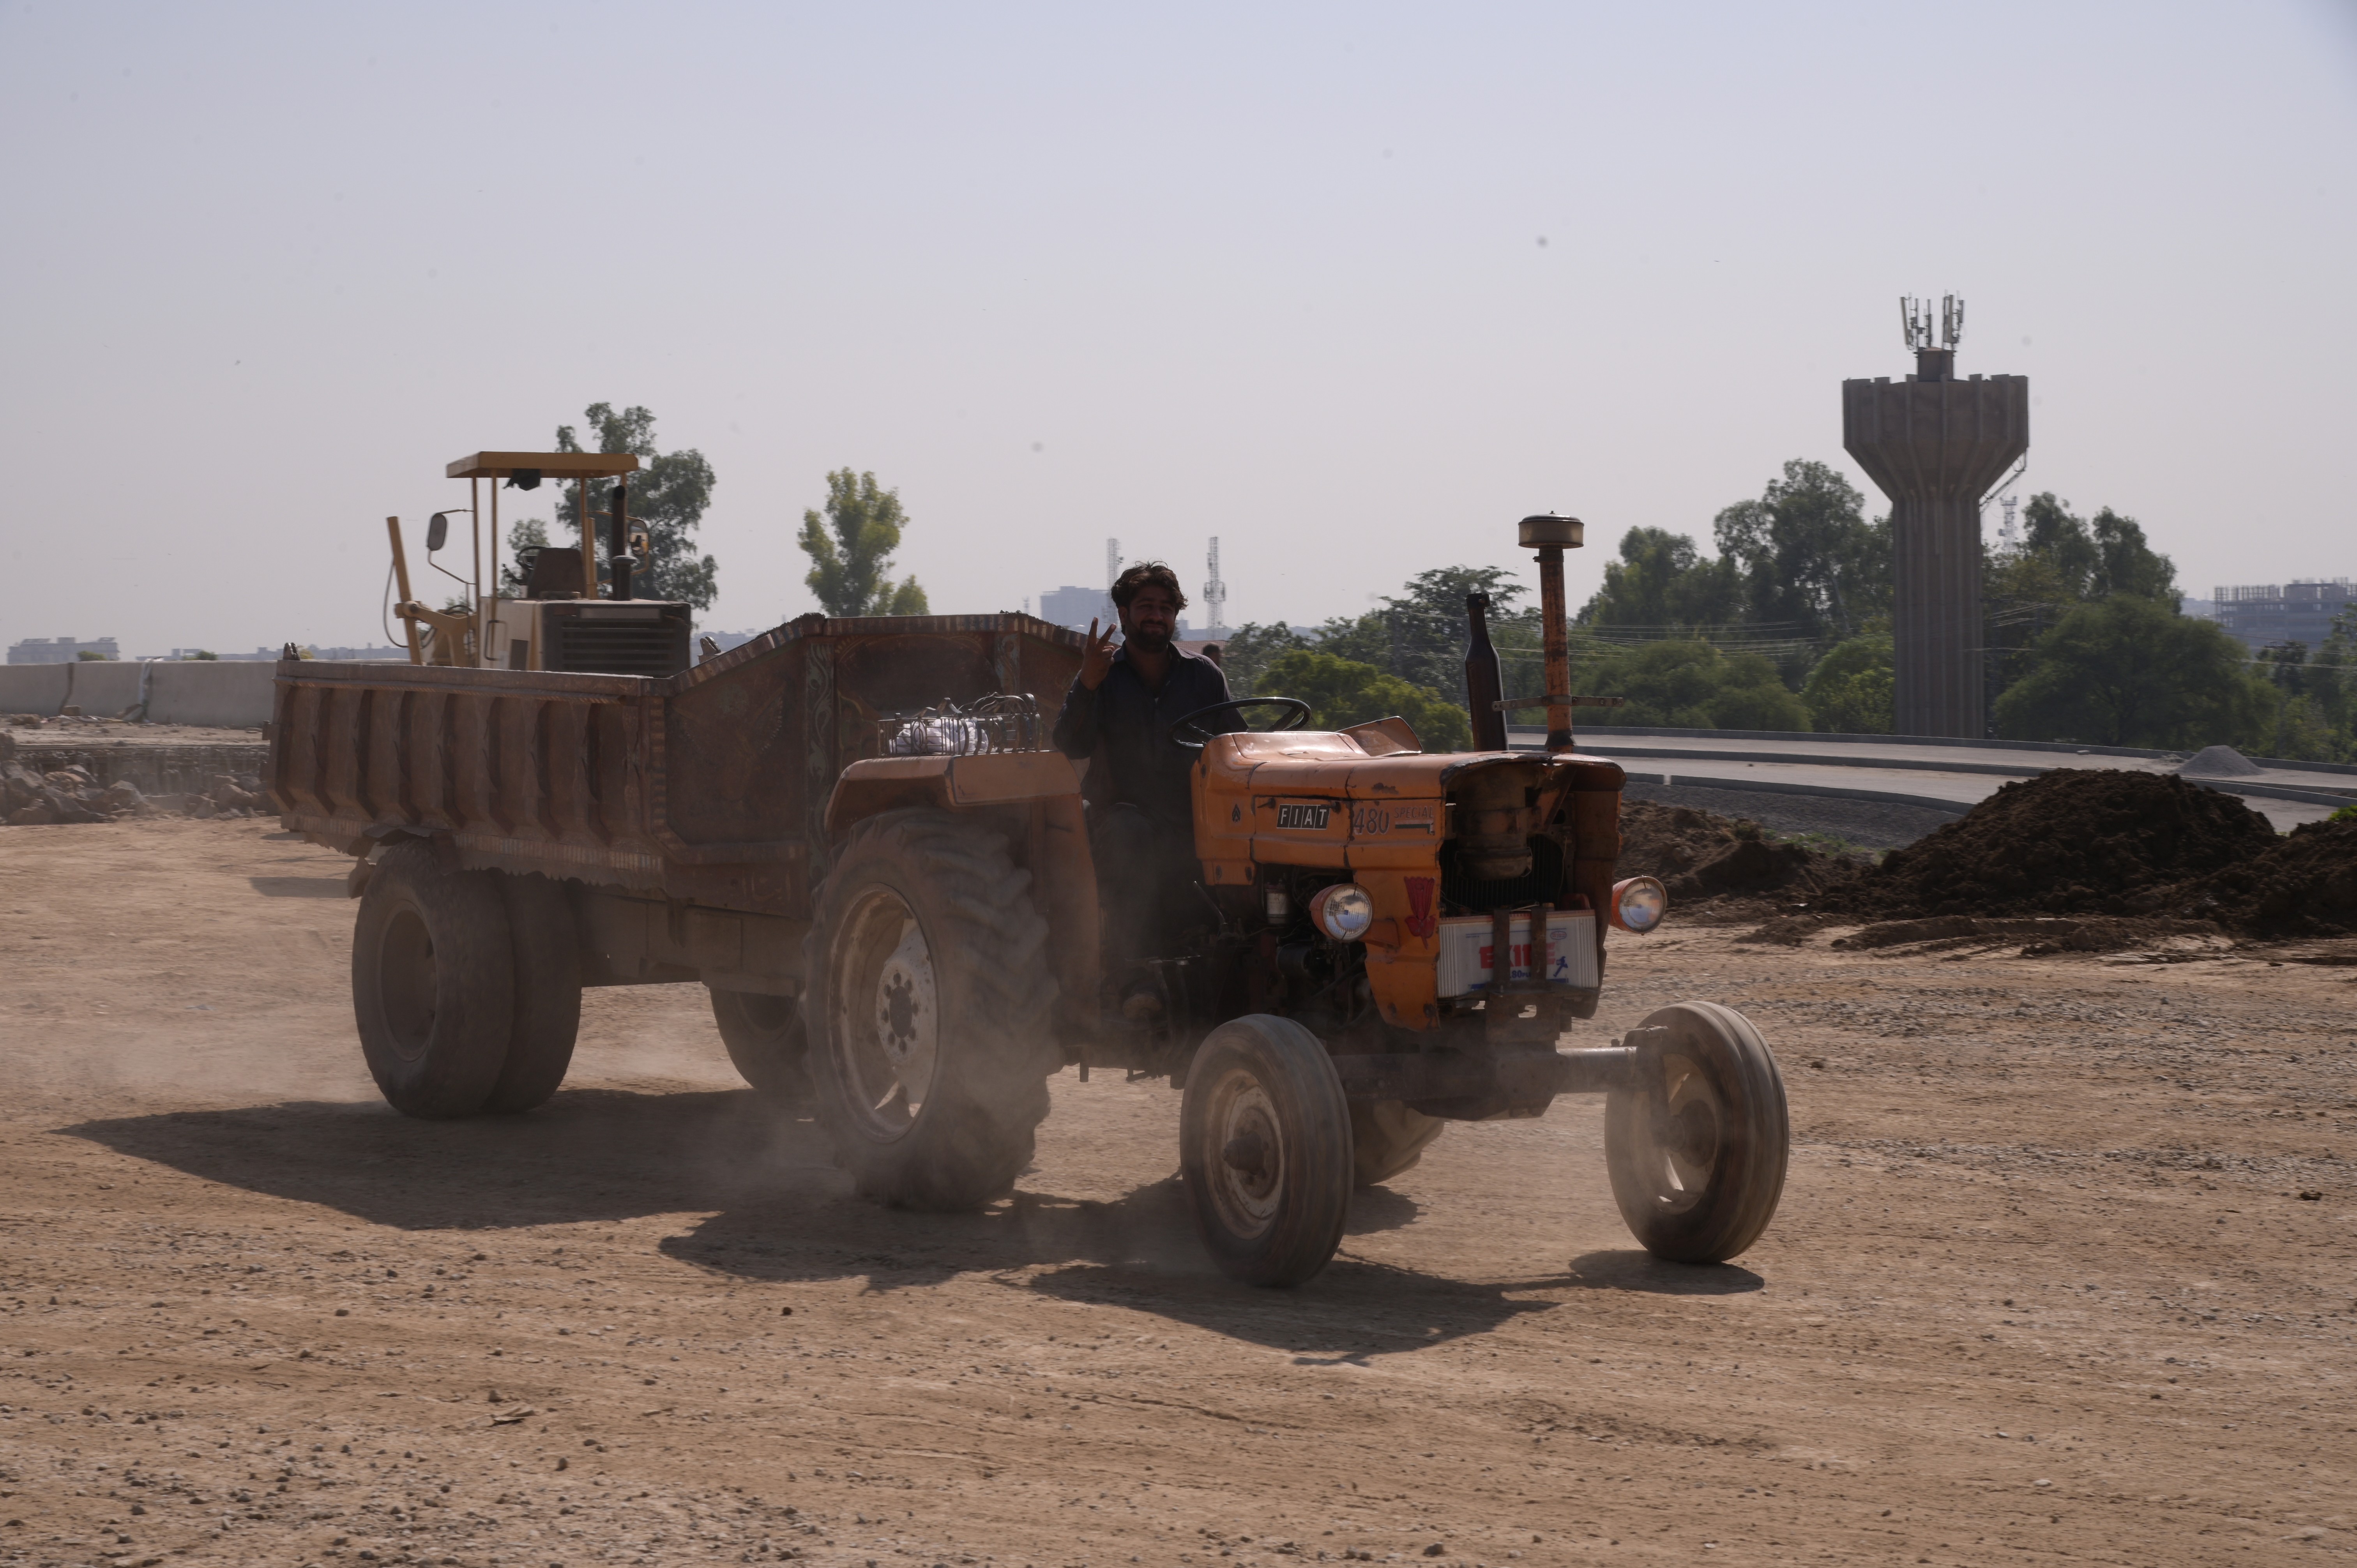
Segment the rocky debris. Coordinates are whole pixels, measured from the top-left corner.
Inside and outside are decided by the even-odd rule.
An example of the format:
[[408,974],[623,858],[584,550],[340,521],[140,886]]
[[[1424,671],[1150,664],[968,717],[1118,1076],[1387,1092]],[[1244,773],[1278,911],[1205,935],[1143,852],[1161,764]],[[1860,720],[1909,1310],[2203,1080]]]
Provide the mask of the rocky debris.
[[2179,774],[2189,777],[2249,777],[2266,771],[2233,747],[2218,745],[2202,748],[2178,768]]
[[2281,842],[2266,819],[2234,797],[2170,775],[2111,769],[2063,769],[2006,786],[1963,817],[1887,857],[1879,866],[1824,896],[1820,910],[1876,919],[1917,919],[1941,916],[2176,914],[2162,890],[2264,858]]
[[208,797],[216,806],[225,811],[252,811],[261,810],[265,803],[259,792],[259,779],[253,776],[239,777],[223,775],[217,779]]
[[1620,875],[1649,875],[1662,879],[1674,904],[1688,906],[1721,899],[1800,895],[1813,896],[1856,875],[1865,862],[1824,854],[1802,843],[1771,840],[1755,822],[1687,807],[1633,800],[1622,803]]
[[16,760],[0,764],[0,814],[9,825],[102,822],[110,819],[95,803],[103,794],[87,770],[77,767],[59,768],[38,773]]
[[38,754],[18,752],[14,759],[0,757],[0,822],[11,826],[95,823],[137,817],[178,814],[203,818],[267,814],[270,809],[255,775],[219,775],[210,792],[148,796],[126,778],[101,786],[88,768],[73,763],[36,773],[23,759]]

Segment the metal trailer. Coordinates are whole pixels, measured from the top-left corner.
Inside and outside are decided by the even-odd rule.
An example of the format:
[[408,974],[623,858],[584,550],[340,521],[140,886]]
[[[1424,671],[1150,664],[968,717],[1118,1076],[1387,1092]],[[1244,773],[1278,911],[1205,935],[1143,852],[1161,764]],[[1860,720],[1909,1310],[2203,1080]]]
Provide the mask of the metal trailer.
[[[814,613],[666,678],[429,665],[281,661],[264,785],[285,828],[356,857],[350,890],[358,897],[393,846],[425,843],[450,870],[500,872],[511,905],[510,942],[543,948],[571,941],[582,986],[702,981],[709,989],[730,1052],[756,1087],[791,1094],[800,1036],[791,1000],[802,991],[802,948],[827,841],[827,814],[845,767],[876,754],[885,716],[1001,693],[1030,697],[1050,715],[1081,663],[1081,635],[1024,615],[831,619]],[[1045,750],[1007,757],[912,759],[869,768],[837,810],[871,810],[959,789],[958,805],[979,806],[1010,777],[1057,772],[1063,795],[1012,809],[1026,821],[1018,852],[1086,854],[1069,761]],[[470,1106],[471,1087],[404,1085],[371,1051],[371,1064],[394,1103],[430,1115],[513,1108],[562,1079],[561,1063]],[[1093,963],[1093,933],[1063,949]]]

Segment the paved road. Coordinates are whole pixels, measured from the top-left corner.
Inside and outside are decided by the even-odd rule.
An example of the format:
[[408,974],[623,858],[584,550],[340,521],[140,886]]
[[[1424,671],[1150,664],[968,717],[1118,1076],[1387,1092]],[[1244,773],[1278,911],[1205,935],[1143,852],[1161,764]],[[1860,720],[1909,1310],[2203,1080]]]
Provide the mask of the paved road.
[[[1730,737],[1723,734],[1622,735],[1607,726],[1592,726],[1580,733],[1581,749],[1622,762],[1636,781],[1830,796],[1920,805],[1963,812],[2006,783],[2063,768],[2124,768],[2176,773],[2183,757],[2165,754],[2124,755],[1987,745],[1951,746],[1899,740],[1842,741],[1821,736]],[[2325,768],[2268,767],[2247,776],[2200,778],[2197,781],[2237,793],[2281,830],[2330,816],[2340,802],[2357,801],[2357,772]],[[1516,745],[1535,745],[1540,732],[1517,729]]]

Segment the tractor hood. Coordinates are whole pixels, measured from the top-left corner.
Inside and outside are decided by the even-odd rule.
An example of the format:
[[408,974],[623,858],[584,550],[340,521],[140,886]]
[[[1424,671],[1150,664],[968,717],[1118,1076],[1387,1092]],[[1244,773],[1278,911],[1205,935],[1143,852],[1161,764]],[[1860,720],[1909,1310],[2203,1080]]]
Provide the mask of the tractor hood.
[[1506,752],[1423,754],[1405,722],[1388,719],[1339,732],[1238,733],[1216,736],[1206,745],[1196,770],[1197,844],[1210,882],[1251,882],[1255,864],[1326,866],[1340,870],[1429,864],[1451,833],[1479,834],[1492,824],[1473,820],[1504,807],[1516,818],[1511,831],[1527,834],[1552,818],[1567,793],[1619,793],[1626,779],[1622,768],[1607,758],[1575,754]]

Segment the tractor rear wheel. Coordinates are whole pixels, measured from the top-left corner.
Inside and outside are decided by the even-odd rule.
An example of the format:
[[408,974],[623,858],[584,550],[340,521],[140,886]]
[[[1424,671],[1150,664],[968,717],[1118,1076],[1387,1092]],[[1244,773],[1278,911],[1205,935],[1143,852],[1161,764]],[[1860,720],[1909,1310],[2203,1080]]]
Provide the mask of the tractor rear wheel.
[[1318,1039],[1297,1022],[1268,1015],[1245,1015],[1209,1034],[1196,1051],[1185,1086],[1181,1112],[1181,1165],[1196,1230],[1222,1271],[1243,1283],[1273,1286],[1300,1285],[1323,1269],[1339,1246],[1348,1215],[1353,1172],[1351,1110],[1331,1058]]
[[1681,1262],[1717,1263],[1740,1254],[1762,1234],[1776,1210],[1786,1172],[1790,1142],[1786,1096],[1774,1058],[1756,1028],[1739,1012],[1714,1003],[1682,1002],[1654,1012],[1640,1028],[1662,1031],[1641,1038],[1638,1083],[1609,1094],[1606,1112],[1606,1155],[1615,1199],[1632,1234],[1650,1252]]
[[1400,1101],[1353,1102],[1351,1107],[1353,1150],[1354,1185],[1361,1189],[1374,1187],[1417,1165],[1423,1154],[1448,1125],[1443,1119],[1428,1116]]
[[711,989],[709,993],[716,1023],[733,1065],[746,1081],[759,1096],[789,1112],[808,1113],[813,1099],[807,1045],[800,1002],[795,998],[752,993]]
[[1001,834],[950,812],[920,810],[888,812],[857,825],[825,881],[805,951],[809,988],[802,1005],[819,1118],[860,1192],[907,1207],[947,1210],[978,1208],[1006,1194],[1032,1158],[1035,1129],[1049,1109],[1047,1079],[1062,1063],[1049,1018],[1059,990],[1047,963],[1048,925],[1029,899],[1030,874],[1015,867]]
[[355,1017],[368,1067],[388,1102],[405,1114],[425,1118],[467,1117],[481,1111],[501,1077],[513,1021],[515,978],[510,917],[494,874],[447,865],[432,844],[412,839],[388,848],[373,868],[360,903],[351,959]]

